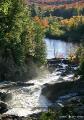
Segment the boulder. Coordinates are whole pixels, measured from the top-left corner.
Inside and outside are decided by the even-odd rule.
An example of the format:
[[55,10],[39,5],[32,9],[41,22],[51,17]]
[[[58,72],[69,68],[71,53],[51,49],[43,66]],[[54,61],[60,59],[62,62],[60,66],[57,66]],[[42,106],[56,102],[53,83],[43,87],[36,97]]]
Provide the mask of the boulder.
[[2,114],[6,112],[8,110],[7,105],[7,104],[1,101],[0,104],[0,114]]
[[12,93],[0,92],[0,100],[6,102],[12,99]]
[[62,62],[64,64],[70,64],[71,62],[67,59],[63,59]]
[[16,85],[19,86],[23,86],[21,87],[26,86],[24,87],[29,86],[33,86],[35,84],[33,83],[29,83],[21,82],[17,82]]
[[80,80],[76,81],[66,81],[58,83],[52,84],[48,84],[43,87],[42,92],[42,96],[43,94],[46,98],[47,96],[47,100],[48,99],[53,102],[54,102],[59,98],[57,97],[63,96],[70,93],[78,93],[80,94],[78,95],[83,94],[84,90],[84,82]]

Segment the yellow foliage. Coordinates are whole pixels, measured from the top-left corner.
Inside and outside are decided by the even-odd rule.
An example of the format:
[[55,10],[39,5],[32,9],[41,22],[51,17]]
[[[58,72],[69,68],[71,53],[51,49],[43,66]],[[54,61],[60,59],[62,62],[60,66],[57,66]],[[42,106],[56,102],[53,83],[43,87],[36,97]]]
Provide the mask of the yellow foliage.
[[61,20],[61,24],[69,27],[77,27],[80,23],[84,23],[84,16],[73,16],[72,18],[68,19]]

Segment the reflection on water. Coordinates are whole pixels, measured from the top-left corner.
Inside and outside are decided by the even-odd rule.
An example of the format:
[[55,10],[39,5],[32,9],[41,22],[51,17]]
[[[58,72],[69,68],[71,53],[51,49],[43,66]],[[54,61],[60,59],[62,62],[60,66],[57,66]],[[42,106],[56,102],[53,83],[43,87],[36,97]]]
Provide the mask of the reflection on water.
[[47,57],[48,59],[56,57],[60,57],[64,58],[68,57],[69,54],[75,53],[78,46],[76,43],[72,43],[59,40],[55,40],[46,38],[45,40],[47,48]]

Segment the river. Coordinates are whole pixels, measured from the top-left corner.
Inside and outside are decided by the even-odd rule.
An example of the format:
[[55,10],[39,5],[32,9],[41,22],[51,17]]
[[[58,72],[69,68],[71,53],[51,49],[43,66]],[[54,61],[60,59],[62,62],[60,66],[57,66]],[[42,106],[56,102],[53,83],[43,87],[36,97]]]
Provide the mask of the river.
[[[48,100],[42,95],[41,96],[41,91],[43,87],[44,87],[46,83],[51,84],[53,84],[57,82],[57,83],[60,82],[65,81],[72,80],[73,76],[73,73],[68,74],[68,75],[63,77],[61,81],[61,76],[62,70],[61,72],[60,69],[53,71],[52,75],[51,73],[46,74],[46,76],[42,78],[39,79],[39,78],[31,80],[25,83],[26,84],[30,83],[34,83],[34,85],[30,86],[21,86],[15,85],[17,86],[11,87],[12,84],[13,86],[14,82],[9,82],[11,83],[6,82],[2,82],[2,84],[0,84],[0,88],[1,86],[5,86],[9,85],[11,86],[9,87],[4,88],[6,89],[0,89],[1,92],[11,93],[13,98],[6,102],[8,105],[8,111],[4,114],[12,115],[23,116],[27,116],[34,113],[38,113],[38,112],[47,110],[50,105],[52,105],[52,103]],[[56,56],[58,56],[67,57],[69,53],[74,52],[76,50],[77,46],[76,44],[68,43],[65,42],[60,40],[53,40],[45,39],[47,52],[47,58],[49,59],[54,57],[54,52]],[[63,63],[62,66],[64,70],[66,66]]]
[[66,58],[71,54],[75,53],[78,47],[78,43],[64,42],[66,41],[59,40],[55,40],[46,38],[45,40],[46,44],[47,52],[47,58],[50,59],[50,58],[59,57]]

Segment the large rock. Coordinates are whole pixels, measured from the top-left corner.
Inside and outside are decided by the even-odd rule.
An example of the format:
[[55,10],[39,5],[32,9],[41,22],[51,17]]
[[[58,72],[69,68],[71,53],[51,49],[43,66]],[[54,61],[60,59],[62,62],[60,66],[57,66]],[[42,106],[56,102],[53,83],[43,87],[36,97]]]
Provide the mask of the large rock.
[[33,83],[28,83],[22,82],[18,82],[17,81],[16,86],[23,86],[21,87],[26,86],[24,87],[29,86],[33,86],[35,84]]
[[79,80],[77,81],[69,81],[63,82],[52,84],[45,84],[44,88],[42,90],[42,94],[47,97],[47,98],[53,102],[54,102],[59,98],[57,97],[63,96],[70,93],[78,93],[79,91],[83,91],[84,93],[84,81]]
[[7,105],[7,104],[1,101],[0,104],[0,114],[2,114],[8,110]]
[[27,117],[23,117],[12,115],[2,115],[1,120],[39,120],[41,113],[37,113],[39,114],[34,114]]
[[27,120],[25,119],[24,119],[21,117],[13,115],[3,115],[1,119],[2,120]]
[[1,92],[0,93],[0,100],[6,102],[12,99],[12,94],[11,93]]

